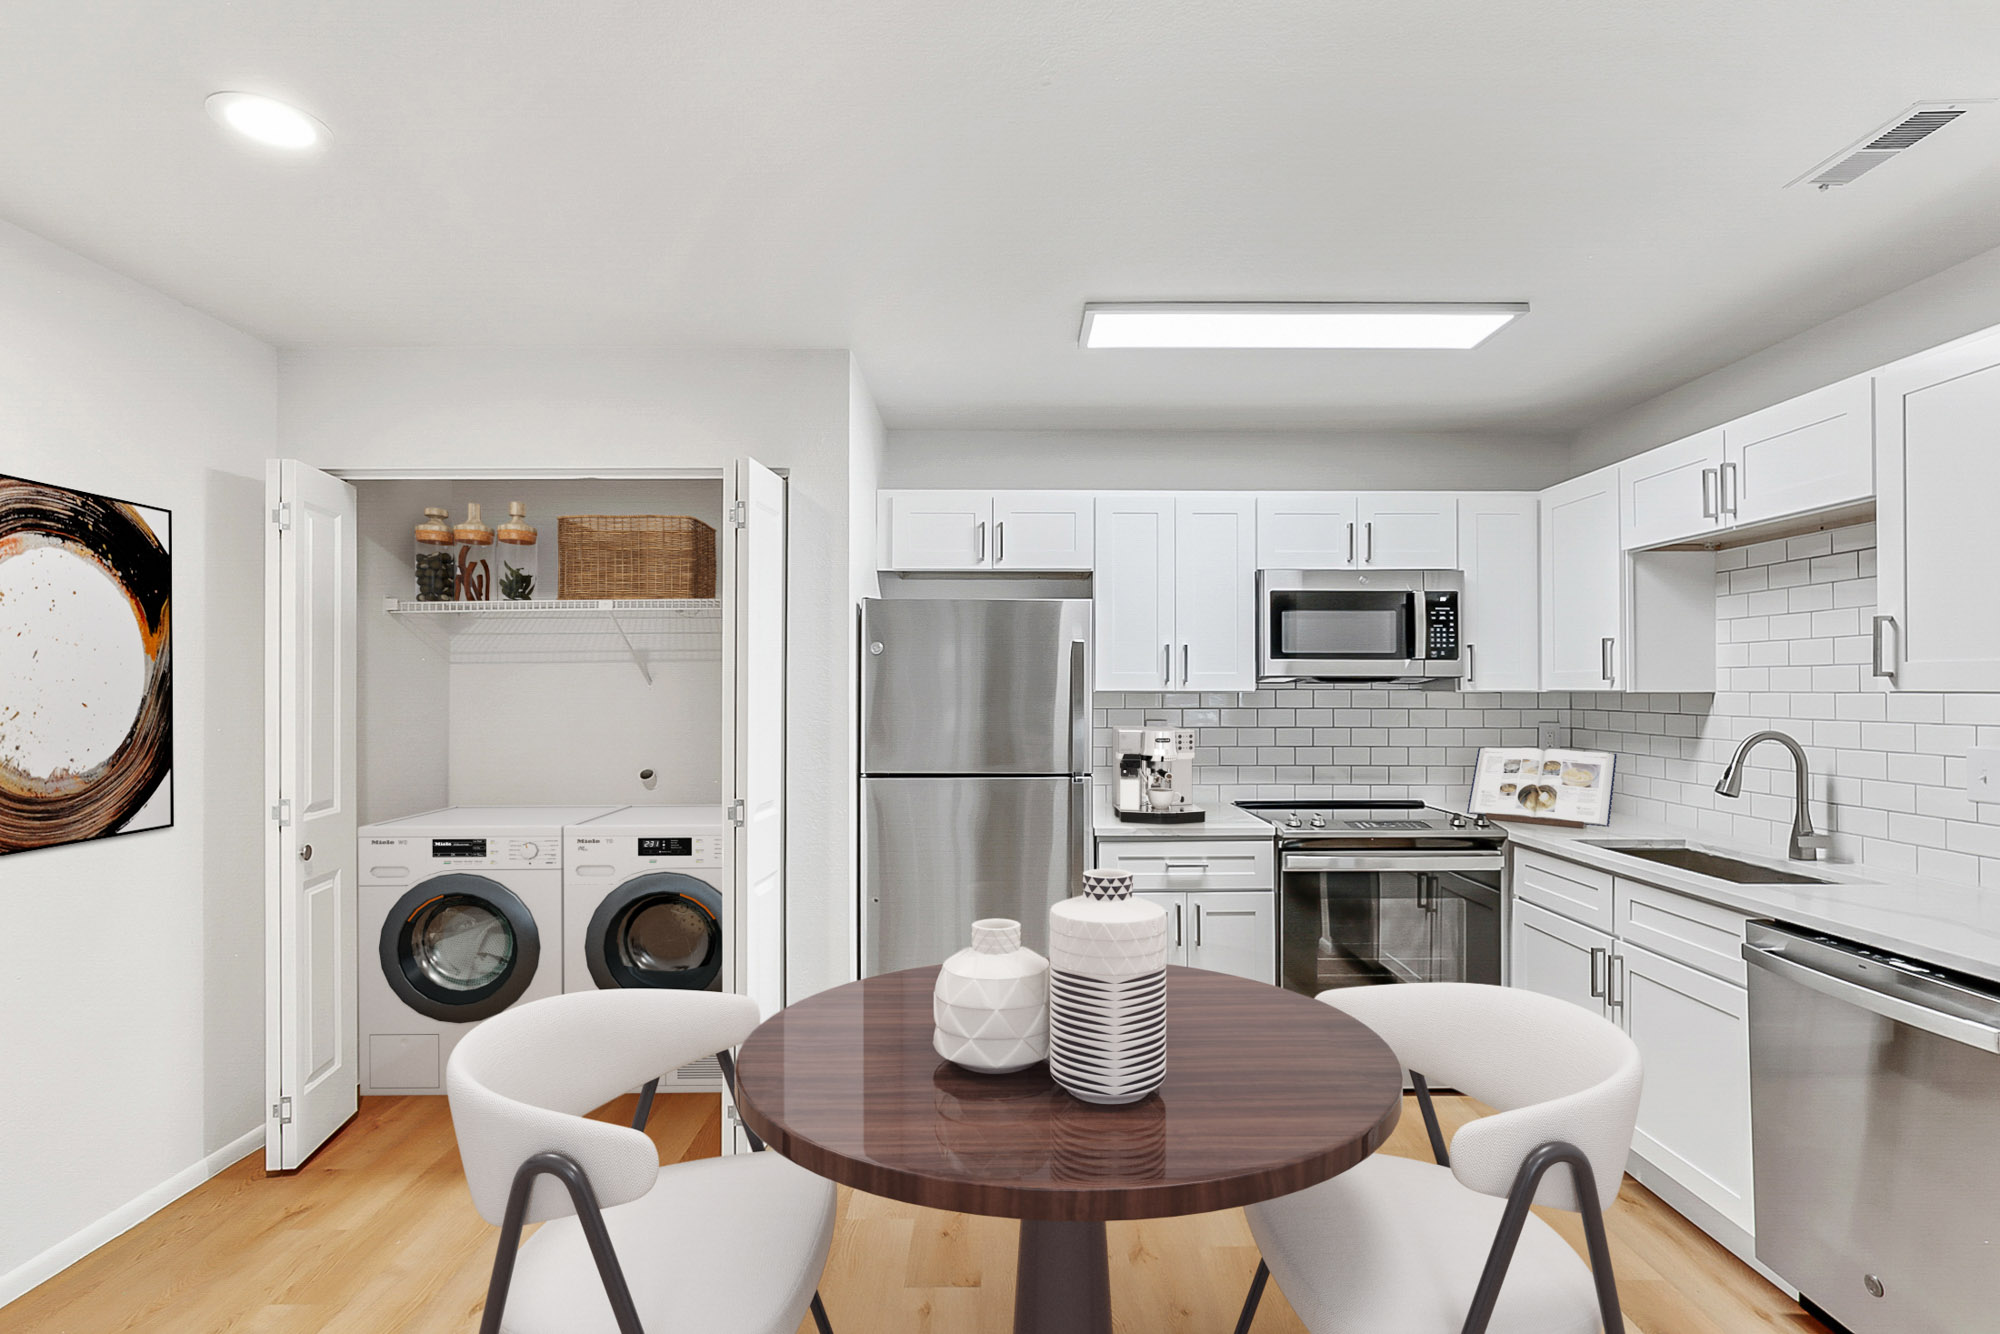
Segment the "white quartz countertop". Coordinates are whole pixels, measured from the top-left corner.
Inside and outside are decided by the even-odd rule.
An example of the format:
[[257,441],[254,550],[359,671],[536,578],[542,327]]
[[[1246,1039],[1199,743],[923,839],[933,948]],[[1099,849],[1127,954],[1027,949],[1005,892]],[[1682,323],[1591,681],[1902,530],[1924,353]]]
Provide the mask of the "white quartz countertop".
[[[1771,854],[1691,835],[1688,831],[1643,820],[1616,817],[1610,826],[1580,829],[1507,823],[1510,842],[1756,916],[1842,937],[1926,963],[2000,982],[2000,895],[1975,887],[1880,873],[1861,866],[1789,861]],[[1592,844],[1606,840],[1671,841],[1755,863],[1831,881],[1823,885],[1738,884],[1636,858]]]
[[1098,838],[1189,839],[1270,839],[1276,835],[1271,824],[1228,803],[1205,803],[1206,818],[1202,822],[1185,824],[1155,824],[1120,821],[1116,816],[1107,792],[1100,787],[1096,792],[1093,827]]

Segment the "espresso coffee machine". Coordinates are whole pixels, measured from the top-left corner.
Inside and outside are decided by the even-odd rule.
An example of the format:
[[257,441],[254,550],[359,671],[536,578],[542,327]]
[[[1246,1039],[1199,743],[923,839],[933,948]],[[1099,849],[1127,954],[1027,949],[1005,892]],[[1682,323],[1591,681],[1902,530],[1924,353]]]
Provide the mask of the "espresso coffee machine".
[[1119,820],[1137,823],[1193,823],[1205,820],[1205,811],[1191,801],[1195,734],[1192,730],[1164,727],[1118,728],[1114,737],[1117,771],[1113,798],[1114,812]]

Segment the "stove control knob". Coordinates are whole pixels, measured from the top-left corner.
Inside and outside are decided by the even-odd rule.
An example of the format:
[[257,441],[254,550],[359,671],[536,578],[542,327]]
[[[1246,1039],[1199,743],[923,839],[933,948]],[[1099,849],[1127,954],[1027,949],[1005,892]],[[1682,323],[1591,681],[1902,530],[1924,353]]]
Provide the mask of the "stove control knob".
[[1315,814],[1310,821],[1312,828],[1321,829],[1325,828],[1327,823],[1323,815]]
[[1450,827],[1454,829],[1462,829],[1466,827],[1468,822],[1463,814],[1453,814],[1450,820]]
[[1476,828],[1483,829],[1489,829],[1493,827],[1490,819],[1485,815],[1482,814],[1475,817],[1474,824]]
[[1289,828],[1300,828],[1302,823],[1297,813],[1294,812],[1287,815],[1285,822],[1285,826]]

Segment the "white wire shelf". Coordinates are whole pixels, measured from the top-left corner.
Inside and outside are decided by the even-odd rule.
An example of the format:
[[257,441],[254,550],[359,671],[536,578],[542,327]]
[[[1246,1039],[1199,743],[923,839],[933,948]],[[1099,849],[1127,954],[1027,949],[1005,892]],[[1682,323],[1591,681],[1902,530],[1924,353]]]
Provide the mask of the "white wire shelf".
[[633,662],[650,683],[649,663],[721,660],[721,605],[719,599],[640,599],[431,602],[384,598],[384,611],[402,623],[440,643],[452,663],[528,663]]

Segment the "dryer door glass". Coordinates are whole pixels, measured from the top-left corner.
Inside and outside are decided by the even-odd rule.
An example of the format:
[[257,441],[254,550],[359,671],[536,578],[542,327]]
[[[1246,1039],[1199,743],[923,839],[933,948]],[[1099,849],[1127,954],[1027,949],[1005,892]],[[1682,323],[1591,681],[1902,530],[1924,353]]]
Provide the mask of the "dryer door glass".
[[471,991],[486,987],[503,977],[515,962],[514,932],[503,915],[487,902],[469,898],[448,897],[432,902],[412,924],[412,953],[418,967],[435,985],[455,991]]
[[684,898],[673,896],[646,900],[625,921],[619,945],[628,966],[643,973],[663,973],[699,968],[714,947],[714,921],[709,915]]
[[650,872],[627,881],[608,894],[592,914],[585,941],[585,957],[593,979],[600,988],[721,989],[724,947],[721,892],[711,885],[681,873]]

